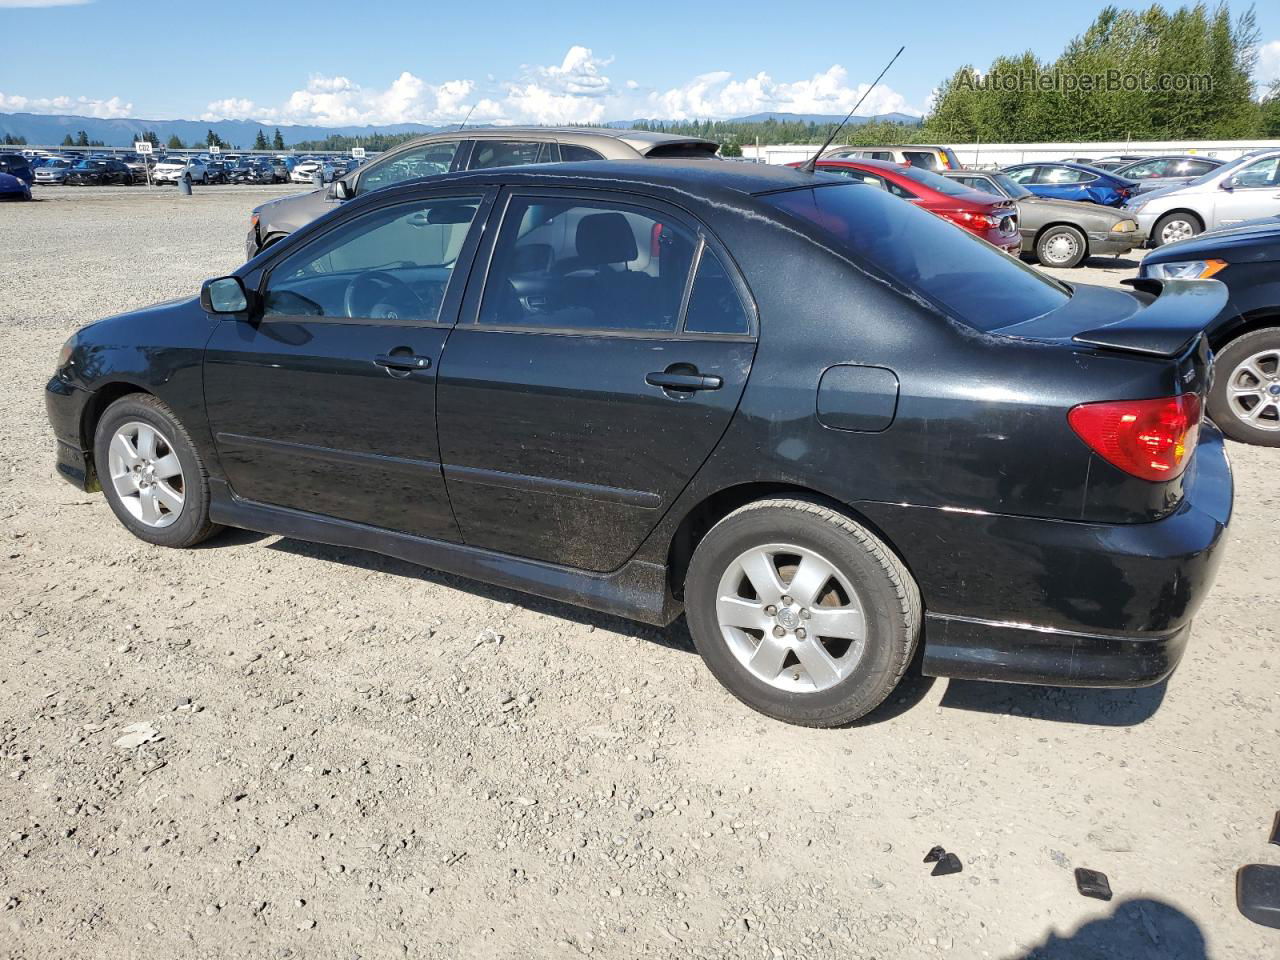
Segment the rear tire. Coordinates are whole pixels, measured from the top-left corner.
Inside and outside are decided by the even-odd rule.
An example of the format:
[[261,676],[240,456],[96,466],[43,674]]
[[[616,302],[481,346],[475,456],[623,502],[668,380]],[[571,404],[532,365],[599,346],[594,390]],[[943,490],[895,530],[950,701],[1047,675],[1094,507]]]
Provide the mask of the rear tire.
[[1157,247],[1196,235],[1204,231],[1204,225],[1200,218],[1190,213],[1176,211],[1163,215],[1154,225],[1151,236],[1152,246]]
[[117,518],[132,534],[151,544],[178,548],[194,546],[223,529],[209,519],[209,494],[208,475],[198,450],[183,426],[166,404],[149,394],[130,394],[112,403],[103,414],[95,430],[94,451],[95,465],[105,497]]
[[895,688],[911,660],[920,634],[922,608],[919,590],[909,572],[889,547],[854,520],[820,503],[795,499],[771,499],[748,504],[719,521],[697,545],[684,586],[687,618],[694,644],[715,677],[746,705],[773,718],[800,726],[829,727],[850,723],[875,709]]
[[1270,447],[1280,447],[1280,328],[1269,327],[1246,334],[1231,342],[1218,353],[1215,360],[1215,379],[1207,403],[1207,412],[1216,425],[1229,437],[1241,442]]
[[1088,255],[1088,247],[1086,237],[1076,228],[1065,225],[1055,225],[1043,231],[1036,243],[1036,257],[1043,266],[1066,268],[1074,268],[1080,265]]

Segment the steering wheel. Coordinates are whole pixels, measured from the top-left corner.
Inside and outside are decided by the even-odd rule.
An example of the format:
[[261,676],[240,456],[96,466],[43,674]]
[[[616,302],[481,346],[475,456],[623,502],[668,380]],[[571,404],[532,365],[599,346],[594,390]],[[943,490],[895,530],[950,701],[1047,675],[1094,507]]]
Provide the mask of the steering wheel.
[[[402,313],[420,309],[421,315],[406,319],[429,319],[431,315],[429,307],[415,291],[400,279],[384,271],[370,271],[356,276],[348,285],[344,293],[344,313],[348,318],[367,317],[382,319],[399,319]],[[364,310],[366,292],[376,294],[376,299]]]

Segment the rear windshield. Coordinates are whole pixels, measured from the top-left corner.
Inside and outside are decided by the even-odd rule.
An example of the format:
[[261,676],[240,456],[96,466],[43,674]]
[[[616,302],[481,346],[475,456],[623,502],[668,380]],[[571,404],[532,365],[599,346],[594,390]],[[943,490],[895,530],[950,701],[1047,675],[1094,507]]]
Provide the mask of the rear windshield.
[[838,241],[839,245],[905,291],[932,301],[937,307],[978,330],[990,331],[1047,314],[1064,305],[1071,295],[1068,288],[1040,274],[964,230],[884,191],[853,184],[816,187],[768,195],[761,199],[820,228]]
[[950,196],[957,197],[966,196],[974,192],[972,188],[943,176],[918,167],[912,166],[897,172],[901,175],[917,182],[937,192]]

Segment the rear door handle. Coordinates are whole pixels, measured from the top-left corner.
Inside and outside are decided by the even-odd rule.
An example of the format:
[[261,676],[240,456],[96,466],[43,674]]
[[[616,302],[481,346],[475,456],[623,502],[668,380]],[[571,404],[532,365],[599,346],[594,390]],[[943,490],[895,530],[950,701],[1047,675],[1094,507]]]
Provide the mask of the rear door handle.
[[385,354],[374,357],[374,363],[385,368],[399,370],[425,370],[430,368],[431,364],[430,357],[418,355],[396,355]]
[[720,376],[669,372],[650,372],[646,377],[647,384],[665,389],[683,391],[712,390],[718,389],[724,384]]

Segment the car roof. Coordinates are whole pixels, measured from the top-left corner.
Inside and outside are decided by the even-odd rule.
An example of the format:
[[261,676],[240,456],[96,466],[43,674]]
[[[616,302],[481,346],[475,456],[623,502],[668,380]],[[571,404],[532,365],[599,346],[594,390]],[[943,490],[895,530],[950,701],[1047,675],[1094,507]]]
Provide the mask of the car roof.
[[1152,160],[1200,160],[1220,164],[1226,162],[1218,158],[1191,154],[1155,154],[1128,161],[1125,165],[1131,165]]
[[386,153],[397,151],[404,147],[440,140],[477,139],[510,139],[514,137],[524,137],[588,145],[606,139],[622,143],[644,155],[655,147],[671,144],[715,144],[715,141],[700,137],[653,131],[605,128],[540,126],[489,126],[485,127],[470,127],[460,130],[440,131],[408,140],[389,149]]
[[910,165],[893,161],[886,161],[866,158],[840,157],[824,157],[817,160],[818,164],[858,167],[865,167],[900,173],[910,168]]
[[413,188],[462,185],[552,186],[589,189],[625,190],[629,188],[658,193],[677,193],[700,204],[716,198],[755,196],[818,185],[851,185],[847,179],[824,174],[809,174],[788,166],[760,164],[736,164],[713,158],[702,159],[626,160],[584,161],[501,167],[428,176],[370,192],[367,197],[382,196],[392,192],[413,192]]

